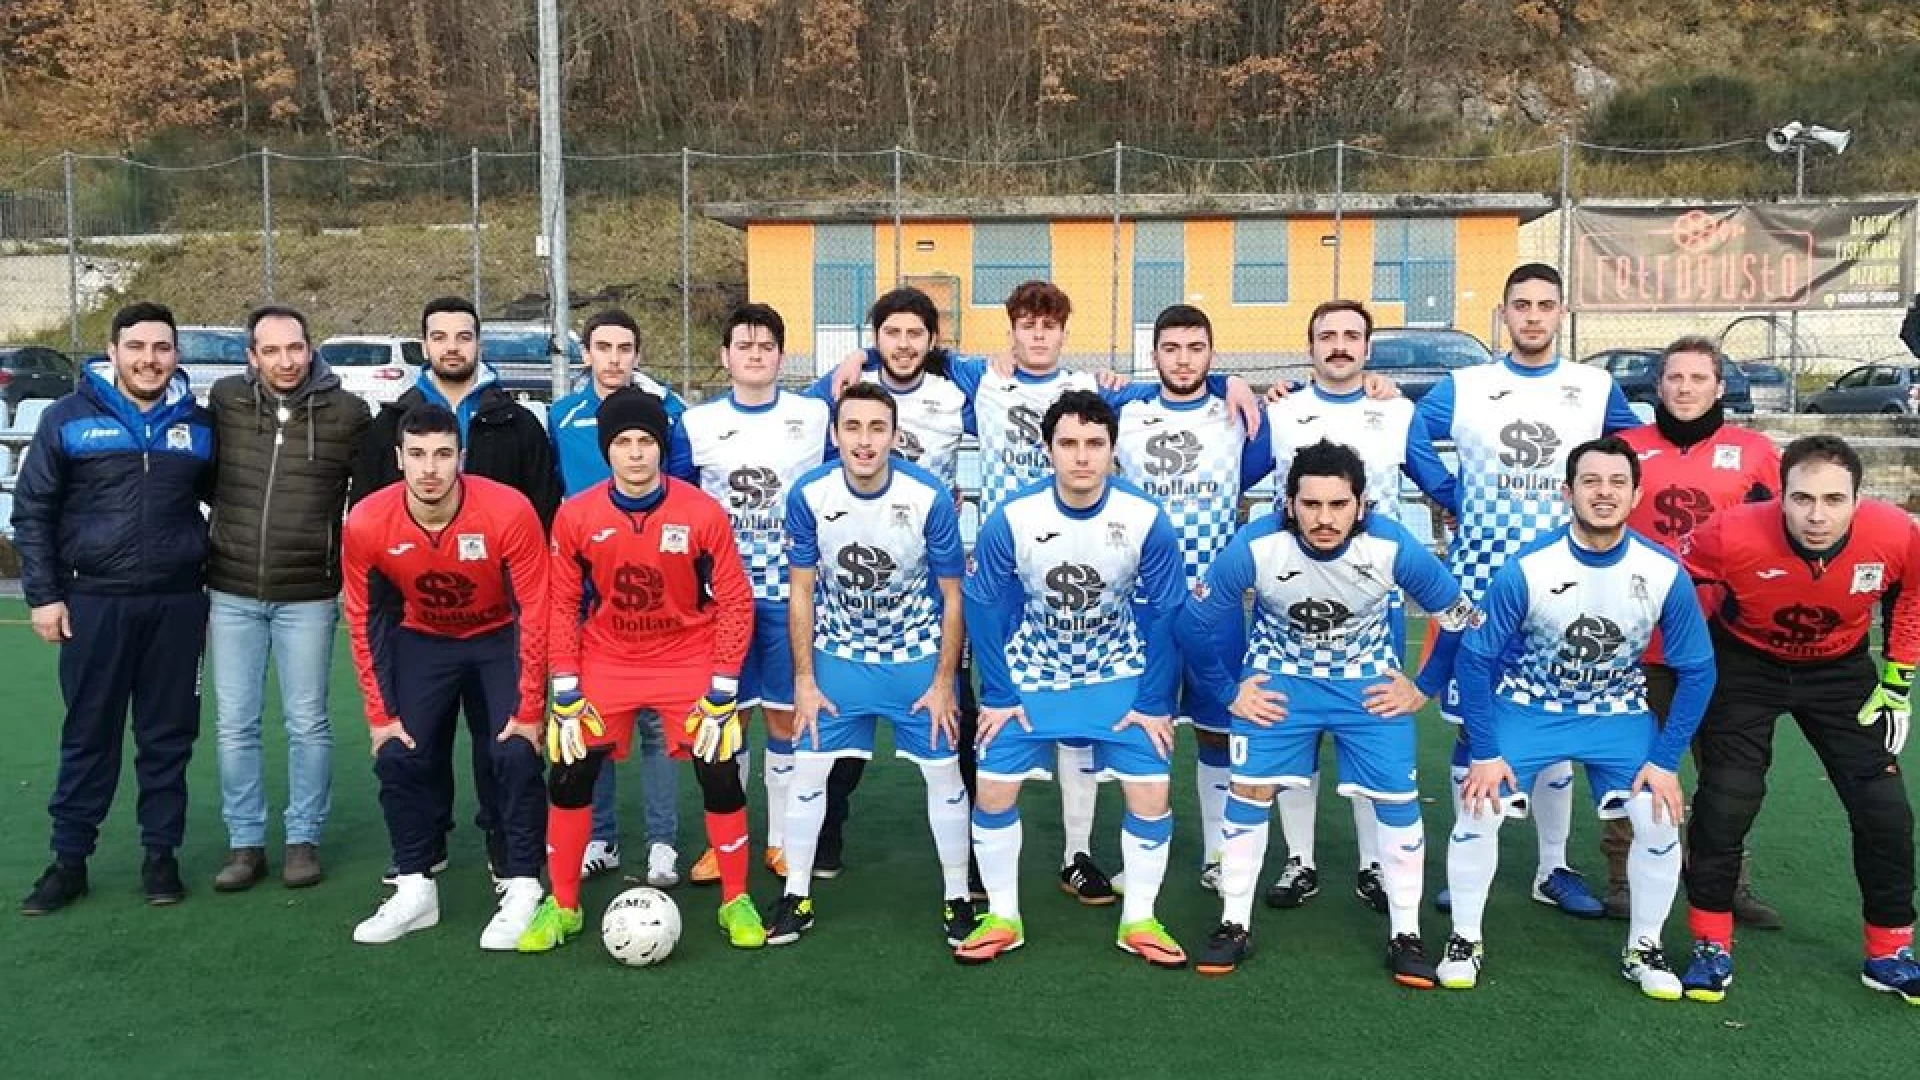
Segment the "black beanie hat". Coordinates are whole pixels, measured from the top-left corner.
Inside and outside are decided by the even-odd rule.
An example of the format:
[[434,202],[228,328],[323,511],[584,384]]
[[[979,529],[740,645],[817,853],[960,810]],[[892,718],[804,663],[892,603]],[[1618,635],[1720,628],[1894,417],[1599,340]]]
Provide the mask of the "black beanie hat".
[[597,414],[598,436],[603,458],[607,457],[611,444],[620,433],[637,428],[653,436],[665,457],[668,447],[669,421],[663,403],[659,398],[636,387],[622,388],[607,396],[601,403]]

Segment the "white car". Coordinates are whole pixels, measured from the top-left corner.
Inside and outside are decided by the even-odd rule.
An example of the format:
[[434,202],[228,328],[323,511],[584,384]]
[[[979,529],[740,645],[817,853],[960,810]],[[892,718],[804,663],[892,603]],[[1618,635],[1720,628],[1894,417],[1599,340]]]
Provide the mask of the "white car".
[[182,325],[177,327],[176,348],[179,367],[188,374],[191,389],[197,400],[205,402],[213,384],[221,378],[244,372],[247,366],[247,330],[239,326],[216,326]]
[[326,362],[340,379],[343,387],[361,397],[375,408],[393,402],[414,385],[426,361],[422,344],[418,338],[372,335],[348,335],[329,338],[318,346],[317,357]]

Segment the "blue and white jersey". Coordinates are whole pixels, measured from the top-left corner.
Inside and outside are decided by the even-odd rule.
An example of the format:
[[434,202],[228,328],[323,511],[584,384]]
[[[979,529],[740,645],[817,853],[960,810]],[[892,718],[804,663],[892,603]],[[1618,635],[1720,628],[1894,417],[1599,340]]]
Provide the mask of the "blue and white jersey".
[[1508,356],[1497,363],[1454,370],[1422,399],[1418,411],[1430,440],[1452,438],[1456,448],[1459,491],[1458,530],[1449,552],[1450,567],[1471,598],[1479,599],[1498,568],[1520,549],[1567,522],[1567,510],[1560,493],[1567,453],[1580,443],[1639,423],[1611,376],[1604,369],[1560,360],[1539,369],[1521,367]]
[[1160,396],[1127,404],[1120,411],[1116,461],[1122,475],[1161,504],[1180,543],[1188,589],[1201,583],[1209,563],[1231,539],[1237,523],[1240,492],[1263,477],[1258,463],[1271,459],[1262,445],[1251,446],[1222,398],[1211,394],[1189,402],[1171,402]]
[[827,458],[830,406],[814,397],[780,391],[772,402],[759,406],[741,406],[730,395],[687,409],[673,433],[669,473],[698,485],[726,509],[756,600],[785,601],[788,595],[784,559],[787,494],[796,480]]
[[1661,631],[1666,657],[1679,674],[1679,686],[1661,741],[1672,746],[1668,767],[1673,769],[1698,723],[1713,685],[1713,650],[1691,581],[1671,554],[1631,532],[1611,550],[1600,554],[1576,546],[1563,526],[1506,563],[1494,577],[1483,604],[1484,622],[1466,634],[1455,672],[1475,757],[1482,757],[1495,697],[1549,715],[1598,717],[1645,713],[1647,709],[1641,659],[1656,627]]
[[[549,411],[548,428],[566,497],[571,497],[610,477],[611,471],[599,442],[597,415],[603,398],[589,376],[589,385],[557,400]],[[672,429],[686,409],[685,402],[671,390],[642,372],[634,371],[631,384],[661,399]],[[662,447],[663,461],[671,447]]]
[[[1082,511],[1061,505],[1050,476],[1010,498],[983,526],[974,550],[975,568],[966,583],[967,616],[976,667],[982,677],[982,704],[1003,708],[1016,705],[1019,693],[1064,690],[1140,677],[1142,710],[1167,715],[1179,669],[1171,625],[1185,588],[1178,543],[1166,515],[1152,498],[1124,479],[1112,478],[1098,503]],[[1133,603],[1137,586],[1145,600],[1137,619]]]
[[974,388],[972,397],[978,432],[981,469],[981,512],[984,519],[1000,508],[1011,496],[1052,475],[1051,459],[1041,437],[1041,422],[1048,408],[1067,390],[1100,391],[1094,376],[1086,372],[1057,370],[1045,376],[1034,376],[1022,371],[1004,378],[982,370],[969,371],[967,363],[955,363],[953,371],[960,386]]
[[960,579],[965,568],[951,488],[930,472],[895,458],[885,488],[871,495],[852,491],[839,464],[822,464],[796,482],[787,501],[788,562],[792,568],[815,569],[815,649],[843,660],[877,664],[911,663],[939,653],[942,608],[934,579]]
[[1270,433],[1272,468],[1284,497],[1285,479],[1297,452],[1323,439],[1348,446],[1359,454],[1366,469],[1367,499],[1373,503],[1373,512],[1400,520],[1400,477],[1403,472],[1447,510],[1457,510],[1455,482],[1416,419],[1414,403],[1404,398],[1373,400],[1359,390],[1346,394],[1328,394],[1316,384],[1267,406],[1264,430]]
[[[968,393],[951,378],[925,370],[910,389],[891,384],[876,365],[863,370],[862,381],[879,386],[894,399],[897,409],[896,455],[931,472],[952,490],[958,487],[957,469],[959,448],[963,435],[974,433],[974,416]],[[833,372],[821,376],[807,392],[823,400],[832,400]],[[880,364],[879,352],[871,347],[866,351],[871,365]]]

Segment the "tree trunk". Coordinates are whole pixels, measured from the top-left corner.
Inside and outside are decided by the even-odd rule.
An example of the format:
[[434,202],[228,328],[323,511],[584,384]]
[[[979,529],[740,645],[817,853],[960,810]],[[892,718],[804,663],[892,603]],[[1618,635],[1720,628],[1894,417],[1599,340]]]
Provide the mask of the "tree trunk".
[[337,154],[339,147],[337,120],[327,86],[327,61],[320,0],[307,0],[311,49],[315,76],[315,90],[323,121],[326,128],[329,145]]

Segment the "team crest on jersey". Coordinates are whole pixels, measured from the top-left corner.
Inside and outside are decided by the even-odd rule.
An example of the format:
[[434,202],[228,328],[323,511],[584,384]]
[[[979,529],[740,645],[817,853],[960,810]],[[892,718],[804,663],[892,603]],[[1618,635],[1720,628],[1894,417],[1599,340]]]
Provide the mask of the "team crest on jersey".
[[167,448],[171,450],[190,450],[192,442],[190,430],[186,424],[180,423],[169,428],[166,437]]
[[689,527],[685,525],[663,525],[661,534],[660,551],[669,554],[687,554],[689,550]]
[[805,437],[805,423],[804,419],[796,417],[787,419],[785,423],[786,427],[787,437],[790,441],[799,441]]
[[1884,587],[1885,568],[1883,563],[1863,563],[1855,566],[1849,590],[1850,594],[1868,594],[1881,591]]
[[890,518],[892,526],[896,528],[911,528],[912,520],[912,508],[910,504],[890,504]]
[[457,539],[457,556],[460,562],[487,560],[487,552],[484,534],[458,534]]
[[1580,404],[1582,396],[1582,389],[1579,385],[1563,384],[1560,388],[1562,406],[1576,406]]
[[1721,445],[1716,447],[1712,467],[1716,469],[1738,470],[1741,466],[1741,448],[1736,445]]
[[1107,544],[1112,547],[1123,549],[1128,548],[1128,528],[1123,522],[1109,522],[1107,528]]
[[1363,413],[1364,427],[1368,430],[1378,431],[1383,429],[1385,420],[1384,413],[1376,410],[1368,410]]

